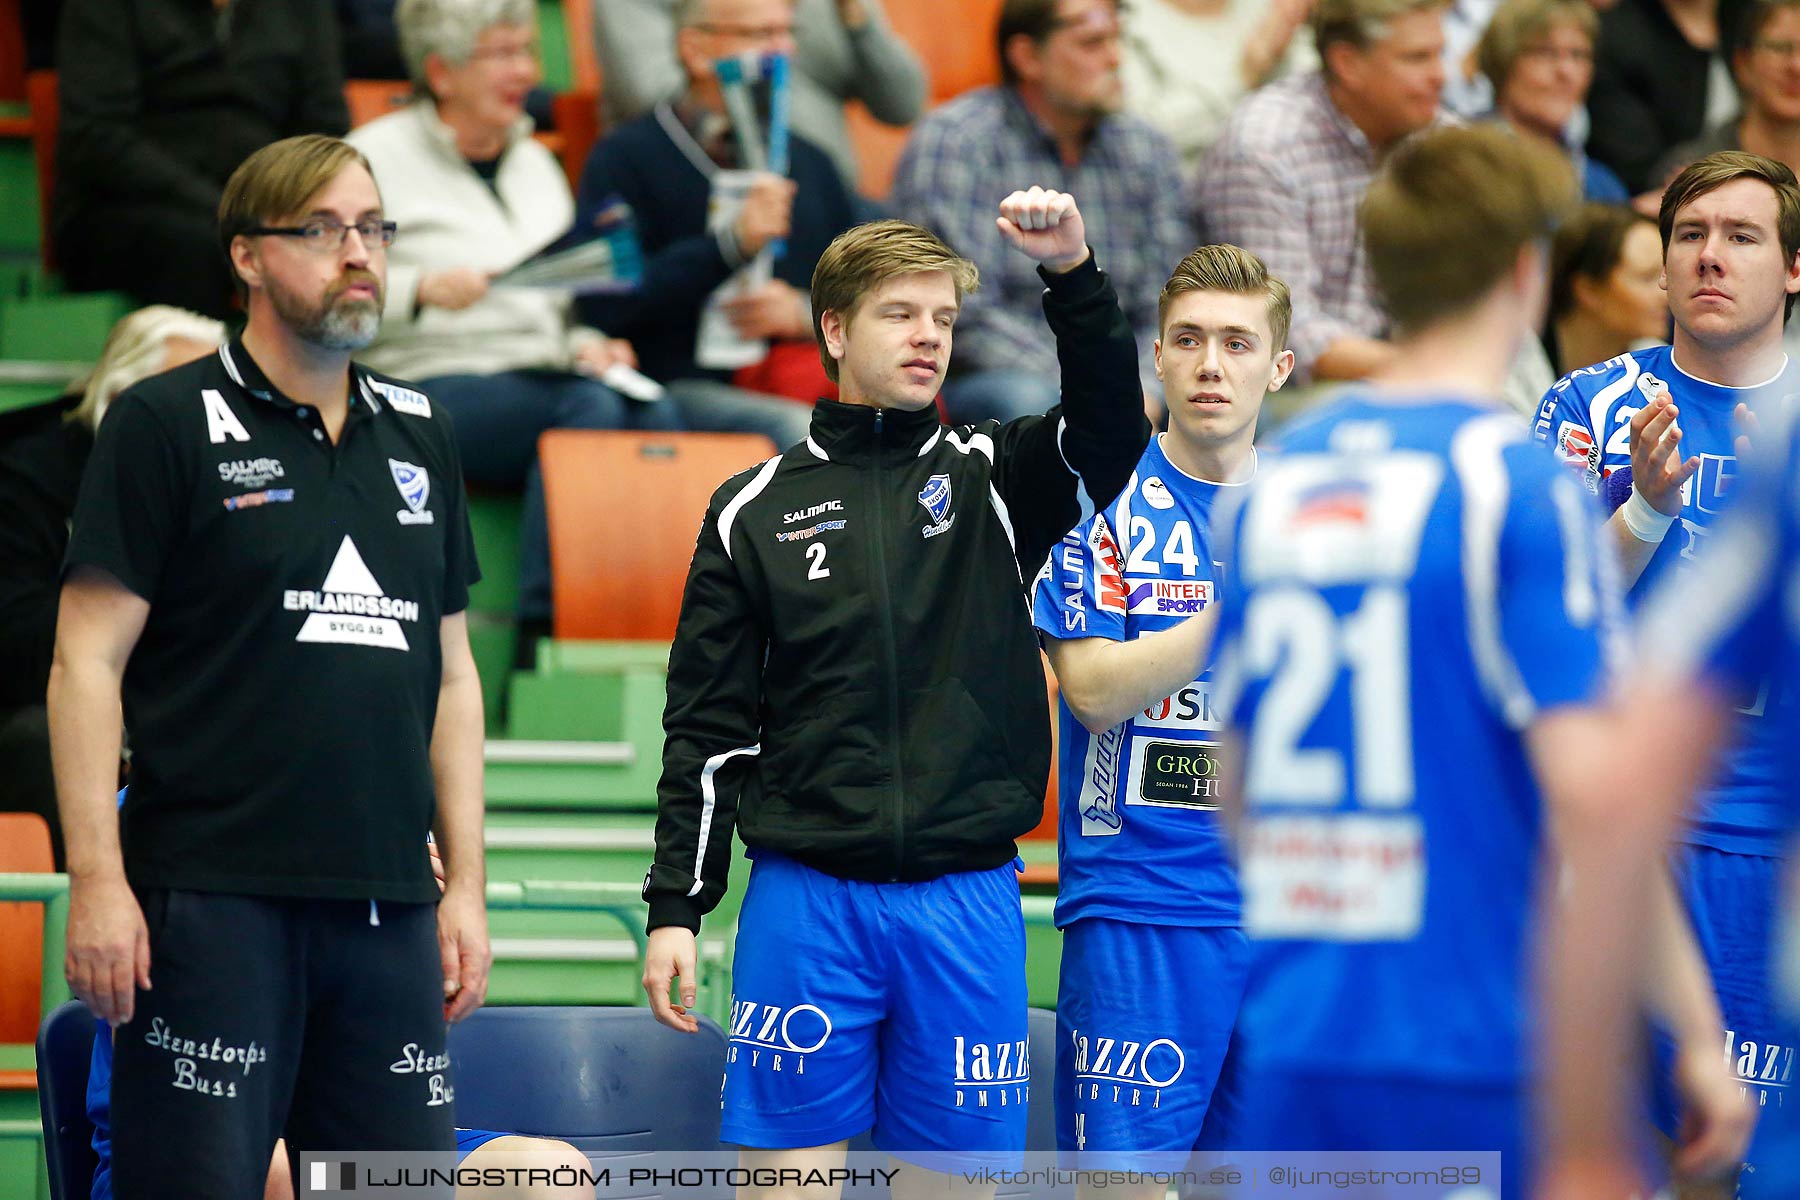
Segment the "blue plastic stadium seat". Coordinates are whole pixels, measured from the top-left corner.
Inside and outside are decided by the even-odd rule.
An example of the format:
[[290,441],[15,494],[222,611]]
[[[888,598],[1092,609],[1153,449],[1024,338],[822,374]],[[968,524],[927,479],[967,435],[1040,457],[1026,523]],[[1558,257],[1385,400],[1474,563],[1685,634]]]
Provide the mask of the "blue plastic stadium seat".
[[456,1122],[460,1127],[505,1130],[568,1141],[600,1164],[610,1157],[654,1151],[716,1151],[721,1149],[719,1091],[727,1045],[723,1028],[703,1015],[697,1035],[686,1035],[659,1025],[645,1007],[486,1007],[450,1030],[449,1045],[455,1081]]
[[87,1200],[97,1163],[90,1141],[93,1130],[86,1113],[86,1088],[96,1029],[96,1019],[80,1001],[70,1000],[59,1006],[42,1022],[36,1044],[38,1091],[51,1196],[55,1200]]

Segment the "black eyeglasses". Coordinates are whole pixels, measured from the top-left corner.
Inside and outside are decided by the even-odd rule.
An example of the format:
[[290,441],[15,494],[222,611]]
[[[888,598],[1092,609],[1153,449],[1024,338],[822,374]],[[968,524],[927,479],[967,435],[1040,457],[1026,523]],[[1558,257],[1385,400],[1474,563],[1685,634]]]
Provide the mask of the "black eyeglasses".
[[350,231],[354,228],[366,247],[384,249],[391,245],[397,233],[397,223],[391,220],[367,219],[347,225],[332,218],[314,218],[296,226],[257,226],[246,230],[246,234],[289,237],[297,239],[309,249],[321,252],[342,251]]

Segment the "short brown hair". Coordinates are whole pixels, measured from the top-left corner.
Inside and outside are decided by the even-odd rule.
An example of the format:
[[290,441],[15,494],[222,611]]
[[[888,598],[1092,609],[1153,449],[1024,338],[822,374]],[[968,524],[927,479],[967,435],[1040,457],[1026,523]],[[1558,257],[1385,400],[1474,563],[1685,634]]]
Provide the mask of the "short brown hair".
[[1330,46],[1341,43],[1349,44],[1362,51],[1386,37],[1388,21],[1417,11],[1446,8],[1452,0],[1318,0],[1310,19],[1317,52],[1323,65],[1327,62],[1326,52]]
[[1575,280],[1579,277],[1601,282],[1612,274],[1621,261],[1624,241],[1631,229],[1639,225],[1654,229],[1655,222],[1629,205],[1592,203],[1583,206],[1555,232],[1551,256],[1551,278],[1548,319],[1555,323],[1575,309]]
[[[1024,35],[1040,46],[1060,27],[1056,12],[1060,0],[1003,0],[997,22],[996,39],[1002,82],[1008,86],[1017,86],[1019,79],[1008,57],[1007,48],[1014,37]],[[1114,7],[1118,7],[1118,0],[1110,0]]]
[[1290,290],[1283,280],[1270,274],[1262,260],[1249,251],[1232,244],[1211,244],[1197,247],[1179,263],[1160,292],[1158,303],[1159,333],[1166,322],[1170,305],[1181,295],[1202,291],[1265,296],[1272,339],[1272,351],[1278,353],[1285,348],[1292,312]]
[[1599,18],[1588,0],[1503,0],[1492,16],[1475,49],[1476,65],[1497,91],[1511,74],[1518,60],[1531,44],[1547,36],[1558,22],[1572,22],[1585,34],[1591,46],[1598,34]]
[[838,365],[827,349],[821,321],[824,312],[837,312],[847,324],[870,291],[890,280],[905,275],[937,271],[949,272],[958,301],[979,287],[979,273],[974,263],[960,256],[929,230],[901,220],[887,219],[856,226],[837,236],[820,256],[811,280],[812,325],[824,369],[833,382],[838,379]]
[[[225,185],[218,210],[219,241],[229,264],[233,240],[255,228],[297,214],[306,201],[331,182],[347,166],[358,163],[373,176],[373,171],[364,153],[340,139],[319,134],[308,134],[276,141],[254,152],[235,169]],[[242,279],[237,280],[242,295]]]
[[1773,18],[1784,10],[1800,8],[1800,0],[1757,0],[1739,15],[1733,35],[1728,39],[1734,56],[1751,52]]
[[[1783,162],[1743,151],[1718,151],[1697,160],[1681,171],[1663,192],[1659,209],[1658,224],[1665,262],[1677,214],[1682,207],[1727,184],[1742,178],[1759,180],[1772,188],[1777,202],[1777,236],[1786,261],[1791,264],[1800,248],[1800,189],[1794,172]],[[1796,297],[1790,293],[1787,298],[1784,319],[1791,315]]]
[[1369,187],[1361,212],[1371,271],[1389,317],[1398,329],[1409,332],[1472,307],[1507,275],[1524,245],[1549,238],[1557,224],[1575,205],[1578,192],[1569,161],[1556,150],[1493,125],[1430,130],[1401,145]]

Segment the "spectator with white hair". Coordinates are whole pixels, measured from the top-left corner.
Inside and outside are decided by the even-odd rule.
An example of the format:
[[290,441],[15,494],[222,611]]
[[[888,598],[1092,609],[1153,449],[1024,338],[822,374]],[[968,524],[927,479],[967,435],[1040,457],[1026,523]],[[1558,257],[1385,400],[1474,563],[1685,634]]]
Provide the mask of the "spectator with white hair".
[[212,352],[225,338],[225,327],[218,321],[168,306],[149,306],[122,317],[109,333],[96,369],[59,401],[0,417],[0,811],[25,811],[43,814],[51,828],[56,870],[65,869],[50,766],[45,696],[54,642],[62,565],[80,481],[98,428],[112,400],[136,382]]
[[[631,400],[599,380],[611,367],[638,365],[632,345],[579,323],[566,292],[502,285],[496,277],[559,240],[576,221],[576,207],[566,177],[554,156],[532,137],[524,98],[540,78],[533,0],[402,0],[395,13],[401,44],[416,91],[414,103],[354,130],[348,140],[368,156],[388,215],[401,230],[389,253],[388,289],[380,335],[360,357],[377,370],[419,380],[454,419],[466,477],[471,483],[525,489],[519,612],[522,652],[551,625],[551,591],[548,531],[535,448],[540,434],[549,429],[674,429],[686,426],[680,404]],[[754,407],[733,413],[742,427],[772,433],[784,426],[758,425]],[[777,420],[788,419],[790,405],[765,401]]]

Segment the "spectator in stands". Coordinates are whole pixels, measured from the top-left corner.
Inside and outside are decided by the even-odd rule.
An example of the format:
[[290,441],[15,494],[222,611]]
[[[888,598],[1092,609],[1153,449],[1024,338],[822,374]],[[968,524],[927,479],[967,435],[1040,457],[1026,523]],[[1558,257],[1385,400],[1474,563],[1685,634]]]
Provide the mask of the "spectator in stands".
[[[792,137],[789,178],[744,169],[713,63],[725,56],[793,50],[794,10],[791,0],[694,0],[684,6],[675,42],[689,84],[683,95],[610,132],[593,149],[583,172],[578,199],[584,213],[613,198],[632,207],[645,259],[645,275],[633,294],[585,299],[581,310],[592,322],[633,340],[644,371],[668,383],[691,428],[756,427],[784,448],[805,438],[812,400],[835,391],[815,353],[807,288],[816,260],[836,234],[856,223],[855,201],[826,154],[802,136]],[[775,393],[799,401],[774,409],[776,425],[766,421]]]
[[1196,177],[1195,216],[1207,240],[1240,245],[1259,257],[1292,289],[1293,319],[1289,343],[1297,358],[1295,373],[1303,381],[1362,379],[1391,361],[1387,320],[1373,289],[1357,212],[1377,162],[1401,139],[1434,123],[1444,79],[1442,0],[1318,0],[1312,28],[1322,65],[1319,72],[1277,82],[1252,95],[1235,113]]
[[1628,202],[1630,194],[1615,173],[1568,142],[1568,130],[1584,103],[1593,77],[1594,40],[1600,21],[1587,0],[1507,0],[1499,6],[1476,48],[1476,60],[1483,75],[1492,83],[1496,99],[1494,115],[1522,135],[1539,138],[1569,155],[1586,200],[1608,204]]
[[1669,330],[1668,293],[1661,287],[1662,251],[1656,222],[1627,206],[1589,204],[1557,229],[1552,249],[1551,282],[1545,345],[1559,378],[1583,366],[1604,362],[1643,343],[1667,341]]
[[50,825],[57,871],[65,867],[51,771],[45,698],[54,641],[63,560],[80,480],[100,421],[113,398],[134,383],[207,354],[225,340],[225,329],[219,322],[167,306],[152,306],[125,316],[110,331],[99,362],[82,387],[61,400],[0,418],[0,811],[28,811],[41,813]]
[[1144,0],[1124,8],[1120,14],[1123,56],[1121,67],[1125,108],[1160,129],[1178,148],[1183,178],[1190,177],[1242,97],[1272,79],[1313,69],[1318,61],[1304,29],[1315,0]]
[[1177,155],[1169,140],[1142,119],[1122,112],[1120,28],[1116,0],[1004,0],[996,30],[1004,82],[957,98],[934,111],[913,130],[897,170],[892,203],[901,216],[931,229],[979,267],[984,287],[965,299],[957,330],[959,375],[945,384],[944,403],[954,421],[1005,420],[1046,410],[1058,400],[1058,366],[1054,339],[1040,318],[1042,285],[1031,263],[1008,251],[986,199],[995,190],[1039,179],[1082,197],[1088,236],[1097,258],[1105,262],[1137,337],[1147,407],[1161,408],[1151,347],[1156,335],[1156,300],[1169,263],[1181,260],[1194,241],[1181,212],[1175,176]]
[[1733,64],[1743,101],[1740,114],[1675,147],[1659,162],[1651,176],[1656,195],[1683,168],[1710,153],[1723,150],[1746,150],[1800,168],[1800,0],[1760,0],[1740,27],[1740,36],[1734,41]]
[[1475,49],[1501,0],[1447,0],[1444,17],[1446,83],[1440,101],[1444,109],[1464,119],[1475,120],[1494,109],[1493,86],[1477,67]]
[[1622,0],[1601,14],[1589,111],[1593,122],[1587,150],[1614,170],[1634,195],[1661,184],[1652,169],[1670,148],[1728,120],[1738,109],[1738,95],[1724,53],[1732,29],[1755,0]]
[[521,542],[520,620],[522,652],[550,630],[551,610],[549,544],[535,445],[541,432],[554,428],[679,428],[679,415],[672,405],[630,401],[597,378],[615,364],[635,365],[632,346],[573,322],[569,296],[548,290],[491,286],[491,280],[564,236],[576,215],[566,176],[552,153],[532,138],[522,99],[537,79],[534,0],[401,0],[396,19],[418,97],[410,106],[357,128],[348,138],[370,161],[388,214],[404,231],[389,251],[388,286],[381,332],[361,358],[376,370],[424,382],[434,401],[453,415],[466,478],[476,484],[527,490]]
[[215,218],[225,180],[246,156],[269,142],[305,132],[342,133],[348,126],[335,25],[328,0],[263,0],[249,4],[179,0],[66,0],[59,41],[60,109],[54,227],[58,259],[69,284],[78,290],[119,289],[142,301],[174,304],[222,319],[235,311],[232,277],[217,242]]
[[[845,103],[859,100],[878,122],[903,127],[918,119],[926,98],[926,77],[916,53],[888,27],[881,0],[797,0],[792,23],[794,66],[791,115],[792,129],[828,153],[848,188],[857,187],[857,165],[844,115]],[[602,72],[602,105],[609,123],[622,123],[646,114],[659,102],[678,100],[688,83],[683,63],[673,49],[683,0],[583,0],[593,5],[596,49]],[[725,13],[710,23],[729,34],[737,18]],[[735,27],[747,36],[757,31],[753,24]]]

